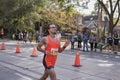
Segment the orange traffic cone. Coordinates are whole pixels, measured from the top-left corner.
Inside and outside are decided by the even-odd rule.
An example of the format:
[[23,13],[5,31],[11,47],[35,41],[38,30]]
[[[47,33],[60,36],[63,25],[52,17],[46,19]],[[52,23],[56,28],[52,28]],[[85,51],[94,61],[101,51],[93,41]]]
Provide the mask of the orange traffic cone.
[[37,57],[36,51],[36,47],[34,45],[33,51],[31,57]]
[[2,41],[1,50],[5,50],[5,46],[4,41]]
[[19,43],[17,43],[16,48],[16,53],[20,53],[20,47]]
[[80,65],[80,59],[78,51],[77,52],[75,57],[75,61],[73,66],[77,67],[81,67],[83,65]]

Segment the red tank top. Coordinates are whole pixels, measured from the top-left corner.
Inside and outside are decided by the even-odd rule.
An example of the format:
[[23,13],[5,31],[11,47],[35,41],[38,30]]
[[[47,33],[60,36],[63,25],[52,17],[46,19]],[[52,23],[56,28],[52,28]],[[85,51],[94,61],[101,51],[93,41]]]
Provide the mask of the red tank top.
[[47,41],[48,41],[46,46],[45,49],[46,50],[48,54],[57,55],[58,54],[58,50],[60,45],[60,42],[58,38],[56,36],[54,41],[51,40],[53,39],[49,36],[47,36]]

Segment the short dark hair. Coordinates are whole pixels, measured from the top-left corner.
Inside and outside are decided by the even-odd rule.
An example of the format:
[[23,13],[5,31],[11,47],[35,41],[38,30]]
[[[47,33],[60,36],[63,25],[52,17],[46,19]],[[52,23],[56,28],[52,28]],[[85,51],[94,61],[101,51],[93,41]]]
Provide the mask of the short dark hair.
[[49,31],[48,30],[50,29],[50,25],[53,25],[54,23],[50,21],[48,22],[47,23],[45,32],[45,36],[49,35]]
[[50,25],[51,25],[55,24],[53,22],[49,22],[48,25],[48,31],[50,29]]

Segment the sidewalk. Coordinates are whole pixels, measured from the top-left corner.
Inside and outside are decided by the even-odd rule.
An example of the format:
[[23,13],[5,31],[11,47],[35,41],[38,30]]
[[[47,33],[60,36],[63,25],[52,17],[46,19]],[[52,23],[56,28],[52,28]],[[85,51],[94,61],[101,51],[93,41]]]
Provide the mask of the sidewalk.
[[[111,51],[107,52],[109,51],[104,49],[103,50],[101,53],[99,49],[97,49],[95,53],[107,54],[116,55],[120,56],[120,51],[117,52],[117,54],[113,54],[115,53]],[[73,49],[71,49],[71,44],[65,49],[67,50],[78,50],[83,51],[83,49],[82,48],[78,49],[77,46],[77,41],[75,44],[75,48]],[[22,41],[14,40],[10,40],[6,39],[3,41],[11,41],[16,42],[25,43]],[[65,41],[61,41],[61,45],[62,47]],[[33,42],[30,44],[36,45],[38,45],[34,42]],[[89,52],[91,52],[90,49],[91,48],[88,48]],[[28,40],[27,44],[31,43],[29,42]],[[2,42],[1,38],[0,41],[1,42]],[[82,44],[83,44],[83,43],[82,42]],[[93,52],[94,52],[94,51],[93,50]],[[110,54],[110,52],[111,52],[111,53]]]
[[[94,51],[90,51],[90,48],[88,48],[89,51],[87,52],[93,52],[98,53],[105,54],[118,55],[120,56],[120,51],[117,52],[117,54],[113,54],[115,53],[113,51],[109,51],[104,49],[103,50],[101,53],[99,49],[96,50],[96,52]],[[83,48],[78,49],[77,46],[77,42],[76,42],[74,47],[76,48],[72,49],[71,48],[71,44],[65,49],[69,50],[78,50],[83,51]],[[62,46],[64,43],[65,42],[61,42]]]

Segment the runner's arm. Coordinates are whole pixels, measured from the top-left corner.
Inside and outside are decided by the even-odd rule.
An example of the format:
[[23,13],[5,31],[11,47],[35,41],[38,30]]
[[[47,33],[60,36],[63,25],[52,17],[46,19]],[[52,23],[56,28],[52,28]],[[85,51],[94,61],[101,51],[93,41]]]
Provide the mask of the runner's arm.
[[45,37],[43,37],[37,47],[37,50],[41,52],[45,53],[45,50],[41,47],[46,44],[46,40]]
[[60,53],[69,45],[70,41],[71,40],[67,40],[61,49],[61,45],[59,48],[59,53]]

